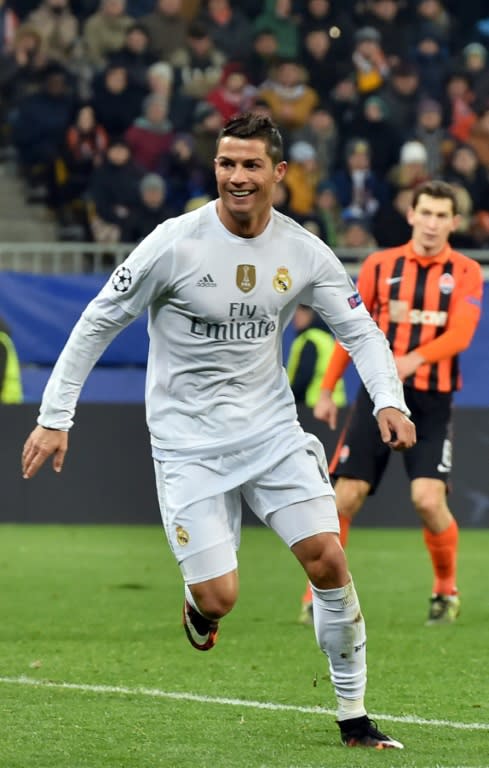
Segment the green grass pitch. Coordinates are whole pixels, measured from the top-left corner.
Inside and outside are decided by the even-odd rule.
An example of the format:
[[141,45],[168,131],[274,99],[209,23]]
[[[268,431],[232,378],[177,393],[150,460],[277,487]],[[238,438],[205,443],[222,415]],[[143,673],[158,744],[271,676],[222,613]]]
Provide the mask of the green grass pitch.
[[158,527],[0,526],[1,623],[0,628],[0,768],[337,768],[463,768],[489,768],[489,669],[488,530],[461,531],[459,566],[462,612],[456,626],[425,628],[431,573],[420,530],[352,530],[347,553],[368,626],[368,709],[381,728],[406,744],[403,751],[348,750],[341,746],[334,718],[334,698],[324,658],[316,646],[312,629],[296,623],[304,581],[301,570],[283,544],[265,528],[244,528],[240,553],[241,596],[233,612],[222,623],[219,642],[210,653],[198,653],[189,646],[181,626],[182,585],[162,532]]

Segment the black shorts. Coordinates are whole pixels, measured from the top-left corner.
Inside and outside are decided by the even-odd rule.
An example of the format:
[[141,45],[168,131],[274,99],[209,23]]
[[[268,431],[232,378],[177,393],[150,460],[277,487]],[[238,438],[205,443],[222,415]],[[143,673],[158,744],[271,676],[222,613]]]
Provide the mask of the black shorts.
[[[422,477],[440,479],[449,485],[452,460],[452,393],[445,393],[420,391],[405,386],[404,391],[406,403],[411,412],[411,418],[416,425],[417,443],[411,448],[402,452],[405,468],[410,480]],[[364,480],[371,486],[370,494],[374,493],[382,477],[393,450],[382,442],[377,422],[373,414],[373,404],[365,388],[362,386],[356,400],[353,404],[337,449],[331,472],[332,478],[347,477]]]

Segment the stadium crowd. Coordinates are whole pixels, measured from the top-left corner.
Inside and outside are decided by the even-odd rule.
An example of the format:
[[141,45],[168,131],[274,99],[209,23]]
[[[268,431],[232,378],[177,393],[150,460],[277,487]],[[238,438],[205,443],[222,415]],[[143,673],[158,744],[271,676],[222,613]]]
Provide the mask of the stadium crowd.
[[202,204],[216,195],[212,161],[216,137],[224,122],[234,113],[249,110],[270,114],[285,137],[289,171],[276,190],[275,207],[290,215],[334,247],[391,247],[410,237],[405,215],[415,185],[435,177],[457,185],[462,223],[451,240],[456,248],[480,248],[489,246],[489,19],[480,0],[368,0],[150,0],[0,0],[0,152],[14,151],[18,168],[25,180],[28,200],[48,204],[59,223],[59,239],[108,243],[141,241],[159,222]]

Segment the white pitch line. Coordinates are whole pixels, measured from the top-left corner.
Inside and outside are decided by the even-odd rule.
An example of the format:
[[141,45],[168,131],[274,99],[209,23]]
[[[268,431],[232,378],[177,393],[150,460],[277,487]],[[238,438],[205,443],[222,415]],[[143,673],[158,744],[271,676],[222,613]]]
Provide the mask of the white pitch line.
[[[131,688],[124,686],[96,685],[77,683],[57,682],[20,676],[21,677],[0,677],[0,684],[13,684],[45,688],[51,688],[80,691],[91,693],[109,694],[132,695],[175,700],[200,702],[206,704],[215,704],[275,711],[293,711],[307,714],[336,715],[336,710],[319,707],[312,707],[246,700],[223,697],[212,697],[186,692],[174,692],[142,687]],[[392,722],[425,726],[434,726],[465,730],[489,730],[489,723],[467,723],[447,720],[433,719],[427,719],[409,715],[403,716],[398,716],[376,713],[369,713],[372,718]]]

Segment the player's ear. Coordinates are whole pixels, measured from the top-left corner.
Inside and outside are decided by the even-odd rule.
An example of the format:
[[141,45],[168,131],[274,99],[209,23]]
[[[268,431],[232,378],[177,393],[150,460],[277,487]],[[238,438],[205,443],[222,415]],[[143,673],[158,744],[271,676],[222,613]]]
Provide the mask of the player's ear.
[[276,165],[274,171],[274,179],[276,183],[280,182],[284,177],[287,170],[287,163],[286,161],[282,161]]

